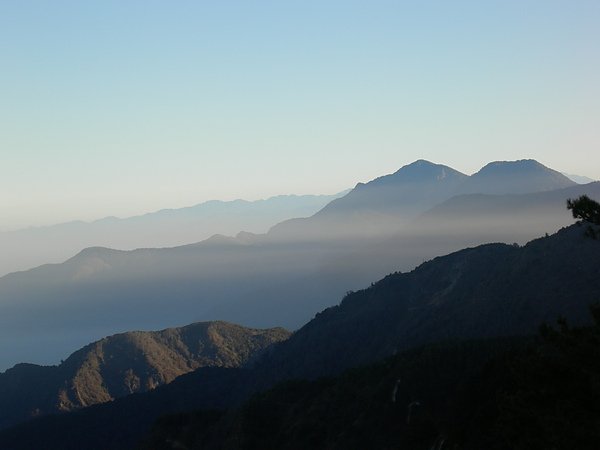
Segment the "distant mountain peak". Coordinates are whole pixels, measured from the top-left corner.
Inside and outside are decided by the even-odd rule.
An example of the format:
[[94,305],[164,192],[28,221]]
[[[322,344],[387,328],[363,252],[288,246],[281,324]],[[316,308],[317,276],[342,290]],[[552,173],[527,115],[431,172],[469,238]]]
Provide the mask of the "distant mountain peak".
[[494,161],[487,164],[474,175],[504,171],[531,170],[545,171],[556,172],[536,160],[532,159],[521,159],[523,160],[503,161]]
[[[401,215],[403,220],[407,220],[424,211],[447,198],[449,192],[452,192],[466,180],[468,176],[448,166],[433,163],[422,158],[402,167],[394,173],[379,177],[367,183],[360,183],[345,196],[334,200],[313,216],[317,221],[326,218],[330,220],[339,220],[342,215],[346,215],[344,227],[344,232],[350,231],[352,226],[361,233],[368,229],[370,234],[375,231],[381,222],[376,222],[370,219],[372,214],[383,215]],[[302,230],[296,231],[297,222],[293,223],[288,222],[285,226],[271,229],[279,233],[284,229],[291,235],[301,235]],[[325,225],[314,223],[313,228],[318,233],[322,233]],[[339,227],[329,229],[338,237],[342,236]],[[354,221],[354,225],[350,225],[350,221]],[[360,215],[364,219],[357,219]]]
[[467,180],[457,193],[508,194],[515,194],[547,191],[566,188],[576,184],[565,176],[533,159],[523,159],[511,161],[495,161],[487,164]]
[[376,178],[365,185],[380,185],[401,182],[426,182],[460,178],[466,178],[466,175],[450,167],[444,165],[431,162],[423,159],[419,159],[402,167],[392,174]]
[[91,259],[95,259],[99,258],[101,259],[119,254],[124,254],[124,251],[100,246],[94,246],[92,247],[88,247],[83,249],[73,257],[68,260],[71,261],[79,261]]
[[430,161],[423,159],[419,159],[402,167],[405,168],[413,166],[438,166],[439,164],[434,163]]
[[395,173],[399,173],[404,171],[415,170],[446,168],[450,167],[440,164],[436,163],[423,159],[419,159],[402,167]]
[[94,246],[92,247],[88,247],[84,249],[81,250],[76,256],[86,257],[87,256],[94,256],[98,254],[105,253],[113,251],[118,251],[107,247],[98,246]]
[[589,177],[575,174],[571,174],[565,173],[561,173],[573,181],[578,184],[588,184],[597,181]]

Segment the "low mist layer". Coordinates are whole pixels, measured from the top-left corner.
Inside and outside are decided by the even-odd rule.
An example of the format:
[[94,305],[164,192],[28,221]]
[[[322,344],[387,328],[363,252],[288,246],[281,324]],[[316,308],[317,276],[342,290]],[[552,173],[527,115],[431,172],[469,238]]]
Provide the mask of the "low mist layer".
[[[428,259],[467,247],[489,242],[522,243],[574,223],[565,207],[566,200],[584,194],[600,199],[600,183],[577,185],[537,163],[524,161],[525,170],[509,171],[495,169],[492,186],[500,186],[497,172],[506,177],[507,188],[496,194],[454,194],[446,188],[451,169],[421,161],[375,182],[372,193],[369,183],[359,186],[345,197],[334,201],[318,213],[289,227],[282,223],[263,235],[241,233],[234,237],[216,236],[201,243],[172,248],[121,251],[98,247],[86,249],[62,264],[45,266],[0,278],[0,295],[3,313],[0,317],[0,368],[6,368],[18,362],[55,363],[76,348],[103,336],[133,329],[145,330],[184,325],[193,321],[224,320],[259,328],[280,326],[295,330],[324,308],[337,303],[347,291],[359,289],[391,272],[410,270]],[[534,181],[529,189],[549,188],[539,180],[547,172],[549,181],[556,180],[557,189],[524,194],[507,193],[516,176]],[[420,191],[417,186],[427,186],[428,195],[410,196]],[[470,179],[458,174],[456,186],[462,186]],[[354,197],[349,207],[338,209],[344,199]],[[381,202],[381,184],[389,194]]]

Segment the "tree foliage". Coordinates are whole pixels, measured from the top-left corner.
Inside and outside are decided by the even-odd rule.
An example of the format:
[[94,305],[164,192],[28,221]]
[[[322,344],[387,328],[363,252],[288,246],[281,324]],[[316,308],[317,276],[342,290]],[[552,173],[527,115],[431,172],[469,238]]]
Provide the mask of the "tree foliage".
[[600,439],[600,306],[592,305],[593,326],[572,327],[562,318],[555,327],[542,326],[538,337],[452,342],[428,346],[401,353],[379,363],[350,370],[337,377],[308,381],[289,381],[256,395],[237,409],[219,414],[212,411],[167,417],[158,422],[140,449],[167,450],[183,448],[260,450],[264,449],[297,450],[308,448],[333,450],[360,449],[386,450],[397,448],[412,450],[446,449],[473,450],[596,450]]
[[586,195],[583,195],[578,198],[567,200],[567,209],[570,209],[575,219],[580,219],[580,223],[585,222],[589,224],[585,234],[594,239],[600,238],[600,230],[594,228],[594,225],[600,225],[600,204]]
[[586,195],[583,195],[576,199],[567,199],[567,208],[572,211],[572,214],[574,218],[596,225],[600,225],[600,203],[593,200]]

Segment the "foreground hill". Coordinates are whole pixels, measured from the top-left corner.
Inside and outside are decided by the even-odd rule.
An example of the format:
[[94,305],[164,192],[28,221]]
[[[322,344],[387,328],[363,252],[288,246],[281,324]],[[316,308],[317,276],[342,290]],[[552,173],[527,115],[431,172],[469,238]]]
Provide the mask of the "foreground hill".
[[153,332],[136,331],[110,336],[88,345],[74,353],[58,366],[38,366],[31,364],[20,364],[0,374],[0,427],[4,427],[29,418],[50,413],[70,411],[95,404],[107,402],[132,393],[149,391],[161,385],[169,383],[179,376],[202,367],[221,367],[226,368],[241,367],[274,343],[286,339],[290,334],[282,328],[263,330],[251,329],[224,322],[205,322]]
[[147,450],[174,450],[179,448],[226,449],[360,449],[383,450],[387,449],[424,450],[451,448],[459,450],[570,449],[595,450],[600,436],[600,391],[597,381],[600,376],[600,324],[597,319],[594,327],[570,328],[561,323],[558,331],[545,327],[537,339],[477,340],[434,345],[402,353],[375,365],[347,371],[340,376],[311,382],[303,381],[288,382],[255,396],[238,409],[231,411],[200,411],[163,417],[140,448]]
[[[76,413],[39,419],[0,433],[0,448],[34,448],[42,442],[46,448],[76,449],[84,441],[88,449],[130,449],[161,414],[237,405],[252,393],[265,389],[282,380],[337,375],[349,368],[371,363],[412,348],[447,340],[493,338],[534,334],[542,322],[552,322],[561,315],[573,323],[585,324],[590,322],[588,306],[600,297],[600,241],[585,237],[583,227],[571,226],[553,235],[535,240],[522,247],[503,244],[491,244],[464,250],[426,262],[411,272],[392,274],[364,290],[349,294],[339,306],[325,310],[285,341],[275,345],[247,369],[199,369],[149,393],[129,396],[111,403],[87,408]],[[69,443],[63,442],[66,435],[74,439]]]

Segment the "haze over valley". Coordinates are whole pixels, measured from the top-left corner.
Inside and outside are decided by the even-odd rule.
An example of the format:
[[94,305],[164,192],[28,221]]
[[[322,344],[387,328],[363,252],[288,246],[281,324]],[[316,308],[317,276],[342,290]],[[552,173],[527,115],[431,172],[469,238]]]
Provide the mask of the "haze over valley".
[[149,2],[140,0],[89,2],[27,0],[0,4],[0,450],[598,450],[600,431],[600,1],[500,0],[357,1]]
[[[389,175],[385,175],[365,184],[360,183],[348,193],[332,200],[311,216],[286,220],[273,225],[267,233],[256,234],[243,231],[234,236],[214,235],[206,240],[178,247],[124,251],[101,247],[88,247],[60,264],[43,265],[31,270],[8,275],[0,279],[0,295],[5,299],[1,325],[2,367],[7,368],[18,362],[54,364],[77,347],[110,334],[138,329],[147,330],[184,325],[192,321],[224,320],[252,327],[284,327],[294,331],[323,308],[336,304],[346,291],[359,289],[391,272],[411,270],[423,261],[467,247],[490,242],[522,243],[574,223],[565,210],[566,200],[585,193],[600,199],[600,183],[579,184],[533,160],[490,163],[470,177],[446,166],[418,160]],[[123,225],[116,220],[113,235],[110,223],[106,225],[106,237],[117,236]],[[184,219],[178,219],[183,229],[192,229],[199,224],[193,214],[188,225]],[[289,204],[302,198],[279,198]]]

